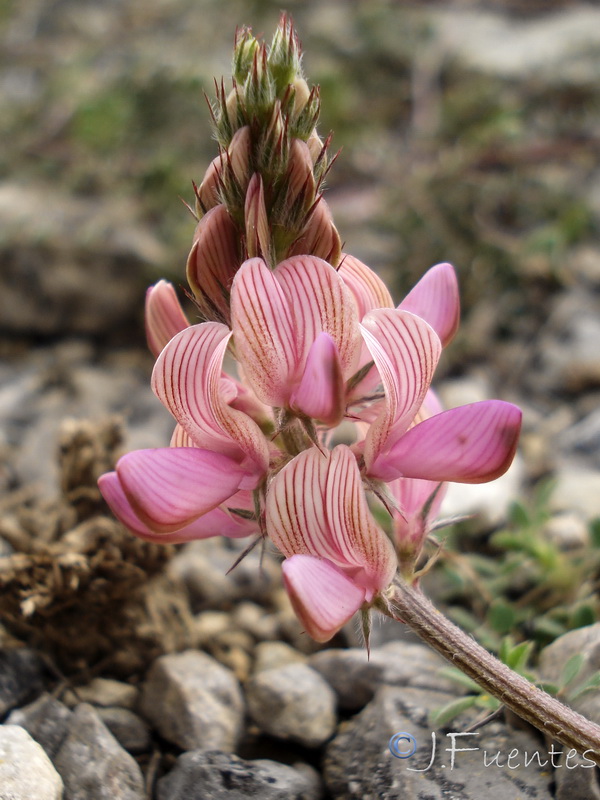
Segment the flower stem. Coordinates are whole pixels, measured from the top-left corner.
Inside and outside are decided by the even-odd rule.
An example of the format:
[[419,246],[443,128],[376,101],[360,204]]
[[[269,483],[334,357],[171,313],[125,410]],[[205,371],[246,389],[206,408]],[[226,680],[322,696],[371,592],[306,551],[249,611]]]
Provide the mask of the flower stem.
[[547,735],[568,747],[573,748],[600,766],[600,727],[531,683],[505,665],[449,620],[432,604],[419,588],[400,579],[393,585],[387,598],[389,605],[386,613],[393,618],[406,624],[423,640],[450,662],[479,684],[482,688],[519,716]]

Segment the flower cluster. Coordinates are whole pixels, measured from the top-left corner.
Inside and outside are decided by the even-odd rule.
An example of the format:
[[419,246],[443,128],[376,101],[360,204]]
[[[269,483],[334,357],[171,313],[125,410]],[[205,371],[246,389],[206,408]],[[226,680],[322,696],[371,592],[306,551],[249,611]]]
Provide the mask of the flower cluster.
[[[452,339],[459,321],[458,286],[450,264],[433,266],[397,307],[379,277],[355,257],[341,252],[340,240],[319,189],[328,164],[327,148],[315,133],[319,93],[308,88],[300,70],[300,50],[290,22],[284,17],[269,49],[244,29],[237,35],[234,57],[234,89],[227,96],[221,86],[214,116],[220,151],[197,191],[198,224],[187,266],[188,280],[204,322],[190,325],[171,285],[163,280],[148,290],[146,306],[147,339],[156,358],[151,388],[177,421],[170,447],[128,453],[100,481],[101,491],[115,514],[133,533],[148,540],[174,543],[218,535],[232,537],[267,536],[283,555],[283,577],[295,611],[311,637],[326,642],[357,611],[382,603],[398,569],[412,573],[448,481],[474,483],[492,480],[508,469],[516,448],[522,414],[514,405],[499,401],[484,401],[444,411],[429,387],[443,347]],[[368,503],[378,503],[390,517],[387,531],[376,523]]]

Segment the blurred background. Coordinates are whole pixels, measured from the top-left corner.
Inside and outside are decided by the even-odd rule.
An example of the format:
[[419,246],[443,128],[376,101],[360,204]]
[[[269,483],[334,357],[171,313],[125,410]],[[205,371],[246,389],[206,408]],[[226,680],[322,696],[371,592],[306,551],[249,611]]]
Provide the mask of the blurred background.
[[[526,412],[521,455],[506,483],[497,482],[479,505],[483,527],[505,520],[509,503],[549,478],[554,488],[543,495],[543,510],[566,546],[595,547],[600,536],[592,521],[600,515],[600,9],[595,2],[532,0],[528,2],[458,0],[442,3],[371,0],[291,0],[287,4],[304,47],[307,77],[322,88],[321,135],[334,131],[333,148],[342,151],[330,175],[327,197],[346,248],[380,272],[398,299],[434,262],[451,261],[460,275],[464,322],[439,371],[441,392],[448,406],[494,396],[517,402]],[[58,478],[55,455],[62,420],[119,413],[126,422],[128,448],[165,445],[172,425],[147,385],[152,363],[145,349],[142,313],[145,287],[164,276],[181,285],[195,222],[180,200],[193,201],[192,179],[199,181],[215,153],[204,94],[214,96],[213,76],[228,78],[235,25],[248,24],[269,41],[280,14],[280,2],[223,0],[1,0],[2,47],[0,65],[0,488],[9,493],[33,482],[41,494],[55,492]],[[469,510],[471,495],[457,495],[455,510]]]

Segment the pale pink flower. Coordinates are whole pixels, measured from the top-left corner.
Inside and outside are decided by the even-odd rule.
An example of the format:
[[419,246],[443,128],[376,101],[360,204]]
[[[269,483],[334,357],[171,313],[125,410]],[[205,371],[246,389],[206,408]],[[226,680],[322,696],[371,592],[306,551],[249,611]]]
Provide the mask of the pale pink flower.
[[284,582],[296,613],[310,635],[318,641],[327,641],[365,604],[369,604],[389,586],[396,572],[397,561],[393,546],[382,530],[375,524],[368,507],[355,457],[346,445],[340,445],[324,455],[315,447],[300,453],[276,475],[269,487],[266,505],[267,534],[287,559],[283,563]]

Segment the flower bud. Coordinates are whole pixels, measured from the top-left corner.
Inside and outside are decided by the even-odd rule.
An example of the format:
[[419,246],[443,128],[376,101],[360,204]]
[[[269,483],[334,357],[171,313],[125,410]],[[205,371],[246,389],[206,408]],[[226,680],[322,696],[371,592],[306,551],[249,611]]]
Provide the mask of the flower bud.
[[331,213],[327,204],[323,199],[319,198],[310,214],[308,221],[301,235],[291,247],[288,256],[307,254],[318,256],[335,267],[339,264],[341,253],[341,240],[333,222]]
[[245,193],[250,179],[249,164],[251,139],[249,126],[244,126],[236,131],[227,152],[229,164],[235,179],[244,194]]
[[259,173],[255,173],[251,178],[246,196],[245,209],[246,246],[248,258],[260,256],[269,262],[270,244],[270,229],[265,204],[263,182]]
[[289,209],[298,203],[305,212],[313,204],[315,197],[315,182],[312,169],[313,164],[310,152],[306,143],[294,137],[291,142],[288,162],[286,205]]
[[229,292],[233,278],[241,263],[239,248],[239,233],[225,206],[221,204],[212,209],[200,220],[194,235],[194,242],[187,263],[187,278],[197,303],[199,309],[207,320],[230,322],[229,304]]
[[145,304],[145,321],[147,344],[156,358],[166,344],[178,333],[188,327],[189,323],[182,309],[172,284],[165,280],[161,280],[147,290]]
[[202,217],[206,212],[220,203],[221,176],[224,156],[219,154],[210,164],[206,171],[201,184],[196,190],[196,212],[198,217]]

